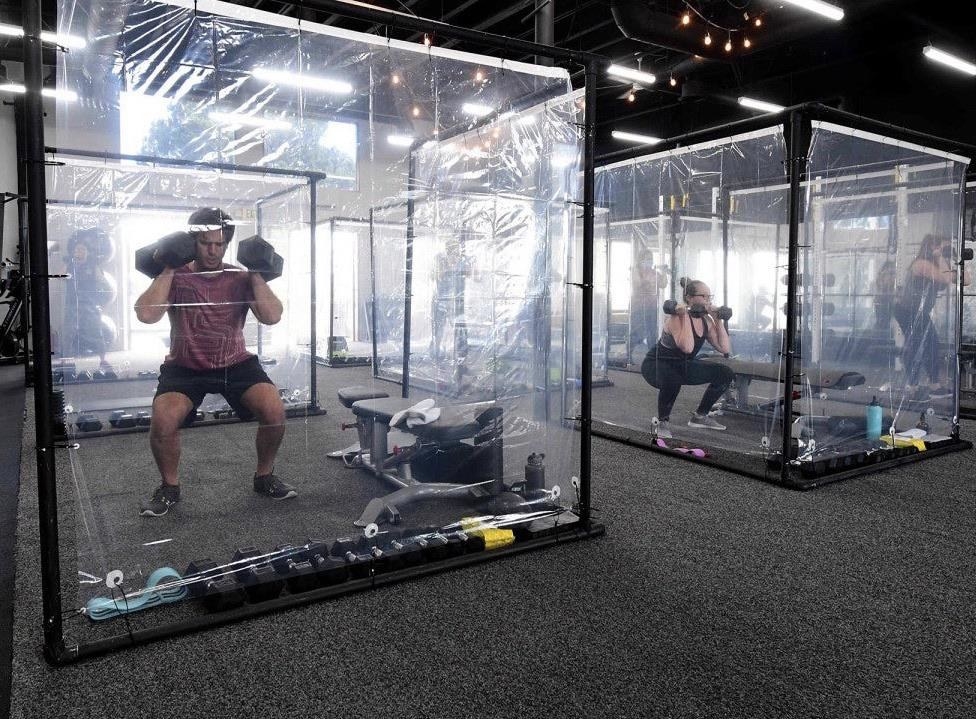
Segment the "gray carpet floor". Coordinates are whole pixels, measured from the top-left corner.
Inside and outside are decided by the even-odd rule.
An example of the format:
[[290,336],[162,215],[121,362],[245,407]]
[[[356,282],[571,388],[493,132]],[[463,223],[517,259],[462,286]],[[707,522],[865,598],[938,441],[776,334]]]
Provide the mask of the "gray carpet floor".
[[[607,536],[538,551],[158,642],[60,668],[49,667],[40,656],[41,624],[36,489],[30,465],[23,468],[17,535],[11,707],[12,717],[144,716],[339,717],[362,715],[421,717],[463,716],[806,717],[971,717],[976,709],[976,503],[971,452],[949,454],[803,493],[597,438],[593,445],[594,502]],[[322,369],[338,386],[357,376],[352,369]],[[965,422],[962,436],[972,438],[976,424]],[[23,432],[29,444],[32,430],[29,416]],[[290,522],[285,511],[269,521]]]

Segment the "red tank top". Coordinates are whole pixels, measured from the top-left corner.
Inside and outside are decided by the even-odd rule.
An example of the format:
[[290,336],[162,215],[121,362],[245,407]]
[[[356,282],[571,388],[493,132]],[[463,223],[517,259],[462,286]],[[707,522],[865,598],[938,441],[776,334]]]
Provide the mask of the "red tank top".
[[172,282],[169,298],[171,303],[168,312],[171,328],[170,350],[164,362],[193,369],[206,370],[224,368],[241,362],[252,356],[245,348],[243,330],[250,303],[253,299],[249,274],[232,265],[224,264],[222,270],[217,272],[193,272],[185,267],[177,269]]

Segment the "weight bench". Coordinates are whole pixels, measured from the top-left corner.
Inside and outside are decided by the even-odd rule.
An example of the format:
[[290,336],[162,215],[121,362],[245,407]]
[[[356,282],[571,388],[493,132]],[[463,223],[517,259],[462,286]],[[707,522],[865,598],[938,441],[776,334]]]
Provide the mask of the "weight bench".
[[[355,524],[360,527],[385,521],[399,523],[399,506],[426,499],[465,496],[475,499],[490,497],[503,491],[502,408],[492,405],[444,407],[437,421],[412,427],[396,434],[409,436],[412,442],[399,445],[397,452],[390,454],[390,442],[393,435],[389,423],[395,414],[416,404],[416,400],[396,398],[375,398],[356,401],[351,405],[358,424],[363,428],[369,452],[360,465],[399,488],[393,492],[371,500]],[[415,476],[418,467],[439,481],[423,481]]]
[[[357,421],[353,424],[341,424],[343,430],[353,428],[357,428],[358,441],[342,449],[327,453],[329,458],[341,458],[350,466],[359,466],[363,461],[364,448],[368,449],[370,445],[368,439],[365,435],[361,422]],[[389,394],[384,391],[358,385],[341,388],[337,391],[339,403],[350,410],[356,402],[366,400],[388,398]],[[394,441],[401,443],[413,441],[408,438],[401,437],[399,432]],[[412,405],[414,401],[406,400],[408,406]]]
[[[756,379],[772,382],[785,382],[785,365],[773,363],[750,361],[721,357],[702,358],[702,361],[722,365],[734,371],[736,393],[733,406],[740,411],[748,411],[749,403],[749,391],[752,380]],[[817,393],[826,389],[845,390],[865,383],[865,377],[859,372],[834,369],[820,369],[814,382],[814,377],[807,375],[811,389]]]

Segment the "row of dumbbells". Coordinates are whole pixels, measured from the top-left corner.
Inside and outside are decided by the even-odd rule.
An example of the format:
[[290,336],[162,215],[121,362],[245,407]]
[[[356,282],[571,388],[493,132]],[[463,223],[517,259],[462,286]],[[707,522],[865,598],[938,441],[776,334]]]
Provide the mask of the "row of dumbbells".
[[209,611],[219,611],[239,607],[246,601],[254,603],[275,599],[286,589],[293,594],[341,584],[351,580],[363,579],[404,568],[486,550],[486,539],[482,536],[459,531],[443,532],[433,528],[408,530],[390,529],[368,539],[365,535],[331,541],[310,540],[302,546],[280,545],[272,553],[264,553],[253,546],[237,549],[229,566],[221,565],[209,558],[190,562],[184,576],[191,597],[200,599]]

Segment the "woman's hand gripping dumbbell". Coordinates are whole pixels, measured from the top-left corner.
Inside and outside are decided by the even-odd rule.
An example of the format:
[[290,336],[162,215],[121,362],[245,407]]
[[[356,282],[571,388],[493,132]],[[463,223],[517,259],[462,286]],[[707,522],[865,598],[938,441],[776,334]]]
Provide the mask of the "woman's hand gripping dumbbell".
[[663,303],[663,310],[665,314],[672,315],[689,314],[693,317],[700,318],[710,314],[717,320],[727,320],[731,318],[732,314],[732,309],[726,306],[715,307],[710,304],[698,303],[694,303],[690,306],[679,303],[673,299],[669,299]]

